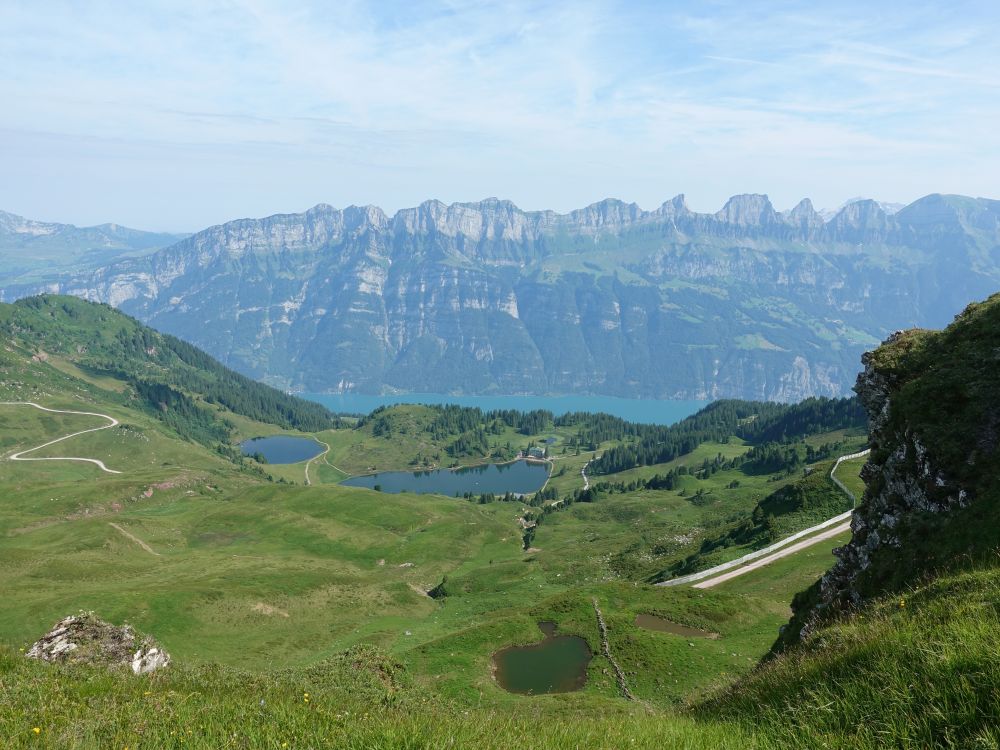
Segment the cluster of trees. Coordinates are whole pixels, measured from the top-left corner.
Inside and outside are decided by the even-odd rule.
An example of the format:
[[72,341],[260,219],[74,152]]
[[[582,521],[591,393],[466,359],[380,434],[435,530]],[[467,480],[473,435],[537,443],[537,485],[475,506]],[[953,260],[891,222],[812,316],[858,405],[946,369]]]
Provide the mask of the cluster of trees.
[[771,442],[786,442],[810,435],[839,429],[867,427],[867,416],[857,397],[836,399],[814,397],[792,405],[787,405],[783,411],[758,415],[753,421],[740,426],[736,434],[744,438],[758,443]]
[[629,482],[598,482],[593,485],[598,492],[612,494],[624,494],[644,490],[675,490],[679,485],[679,477],[688,474],[689,470],[684,465],[663,474],[658,474],[646,479],[635,479]]
[[450,456],[455,457],[474,455],[479,456],[488,455],[490,451],[489,441],[486,432],[481,427],[464,433],[447,446],[446,451]]
[[496,502],[521,502],[533,507],[539,507],[556,500],[559,496],[554,487],[546,487],[528,497],[508,492],[502,495],[491,493],[478,494],[467,492],[461,496],[467,500],[481,504]]
[[810,398],[798,404],[784,404],[730,400],[714,402],[697,413],[672,426],[638,425],[604,415],[593,421],[600,431],[591,430],[586,415],[571,415],[585,425],[580,434],[582,439],[619,440],[630,438],[629,442],[610,448],[589,465],[593,474],[610,474],[636,467],[668,462],[695,449],[702,443],[711,441],[726,443],[734,435],[754,443],[789,442],[809,434],[847,428],[864,428],[866,417],[856,398],[846,399]]
[[486,504],[496,502],[519,502],[523,499],[514,493],[508,492],[502,495],[491,493],[476,494],[467,491],[462,497],[467,500],[479,504]]
[[437,444],[450,442],[445,449],[450,457],[477,456],[489,455],[501,459],[512,458],[516,452],[507,440],[505,446],[497,446],[491,450],[490,437],[504,434],[509,428],[525,435],[536,435],[552,427],[554,419],[551,411],[537,410],[525,412],[513,410],[491,410],[485,412],[481,409],[454,405],[435,405],[426,407],[432,411],[432,418],[425,420],[399,420],[389,406],[380,407],[358,421],[355,428],[360,429],[370,425],[374,436],[390,438],[395,433],[415,430],[426,434]]
[[[553,426],[554,420],[552,412],[545,410],[534,410],[525,412],[514,410],[491,410],[484,412],[481,408],[447,404],[426,406],[434,412],[434,416],[426,425],[423,430],[436,440],[441,440],[474,430],[482,429],[492,434],[502,434],[506,428],[511,428],[525,435],[536,435]],[[357,426],[362,427],[371,422],[377,420],[393,407],[381,406],[358,421]]]
[[768,442],[751,448],[747,453],[731,461],[734,467],[741,466],[746,474],[769,474],[784,473],[788,475],[794,473],[806,465],[831,458],[841,449],[842,442],[825,443],[817,447],[800,442],[796,443],[782,443]]
[[[151,360],[162,365],[159,379],[175,388],[200,395],[206,402],[220,405],[233,412],[252,419],[292,429],[315,431],[342,426],[342,421],[320,404],[296,397],[246,377],[227,368],[199,349],[174,337],[156,332],[143,326],[119,329],[115,337],[117,353],[117,370],[128,377],[150,376],[148,364]],[[187,367],[178,366],[178,360]]]
[[199,406],[189,397],[165,384],[137,380],[132,383],[142,409],[153,414],[183,437],[207,445],[226,441],[232,426]]
[[493,435],[502,434],[506,428],[511,428],[525,435],[537,434],[549,428],[553,422],[553,416],[550,411],[536,410],[525,412],[514,410],[491,410],[485,412],[479,408],[454,405],[439,405],[431,407],[437,412],[434,418],[425,429],[435,441],[472,431],[481,430]]

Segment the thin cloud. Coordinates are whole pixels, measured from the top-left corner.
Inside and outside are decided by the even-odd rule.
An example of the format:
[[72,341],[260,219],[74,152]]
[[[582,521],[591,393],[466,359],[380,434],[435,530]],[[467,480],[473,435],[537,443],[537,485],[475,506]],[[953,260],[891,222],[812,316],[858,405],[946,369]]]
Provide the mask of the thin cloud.
[[[734,192],[759,191],[790,205],[807,193],[824,206],[864,191],[886,200],[907,200],[935,190],[989,194],[1000,158],[998,79],[998,9],[971,2],[944,11],[935,4],[785,3],[779,11],[762,3],[503,2],[305,3],[293,11],[275,0],[181,0],[137,5],[56,3],[42,13],[28,1],[0,6],[0,97],[17,104],[0,113],[6,179],[0,187],[0,208],[88,223],[96,217],[156,228],[195,227],[242,215],[302,208],[315,203],[376,203],[391,211],[433,195],[458,200],[501,194],[528,208],[570,209],[612,193],[652,207],[678,191],[715,208]],[[152,182],[163,199],[152,203],[134,186]],[[97,195],[87,185],[96,169],[103,188]]]

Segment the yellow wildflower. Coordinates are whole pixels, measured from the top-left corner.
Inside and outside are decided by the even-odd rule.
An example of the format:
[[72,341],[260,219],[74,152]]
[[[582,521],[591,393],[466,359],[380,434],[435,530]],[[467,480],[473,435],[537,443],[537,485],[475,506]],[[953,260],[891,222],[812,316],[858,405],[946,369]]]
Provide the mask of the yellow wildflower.
[[41,730],[39,727],[34,727],[32,731],[33,731],[33,733],[37,735],[40,734]]

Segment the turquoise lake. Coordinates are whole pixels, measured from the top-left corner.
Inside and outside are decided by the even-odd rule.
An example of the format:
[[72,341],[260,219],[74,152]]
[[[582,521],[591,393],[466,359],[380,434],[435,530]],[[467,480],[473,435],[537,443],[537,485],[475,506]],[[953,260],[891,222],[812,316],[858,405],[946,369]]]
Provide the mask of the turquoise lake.
[[379,407],[403,403],[432,404],[455,404],[467,407],[477,407],[485,411],[504,409],[527,411],[539,409],[552,411],[556,416],[571,412],[607,413],[632,422],[666,425],[673,424],[696,412],[711,402],[703,400],[662,400],[630,399],[602,396],[460,396],[420,393],[385,395],[345,394],[297,394],[322,404],[333,412],[367,414]]

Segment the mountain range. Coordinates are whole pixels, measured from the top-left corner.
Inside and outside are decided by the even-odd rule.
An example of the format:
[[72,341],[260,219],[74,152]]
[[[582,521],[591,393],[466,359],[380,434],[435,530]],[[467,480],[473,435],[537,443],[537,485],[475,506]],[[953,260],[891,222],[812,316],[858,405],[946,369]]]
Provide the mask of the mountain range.
[[31,220],[15,214],[0,211],[0,283],[34,283],[59,277],[66,274],[98,268],[122,258],[141,256],[176,242],[188,235],[141,231],[112,223],[108,223],[90,227],[78,227],[74,225]]
[[373,205],[340,209],[321,204],[303,213],[233,221],[207,229],[152,252],[57,272],[42,280],[0,277],[5,301],[40,292],[68,293],[113,305],[155,327],[197,345],[236,370],[282,388],[310,392],[414,391],[523,394],[582,393],[651,398],[744,398],[793,400],[812,395],[838,396],[848,392],[860,368],[860,355],[899,327],[944,325],[972,298],[984,297],[1000,288],[1000,201],[934,193],[890,213],[875,200],[855,200],[826,221],[807,198],[789,211],[777,212],[766,195],[735,195],[715,214],[692,212],[680,195],[651,212],[618,200],[606,200],[573,212],[523,211],[507,200],[446,204],[434,200],[389,215]]

